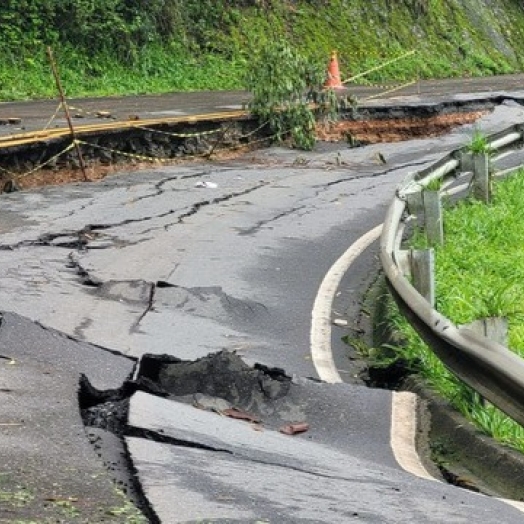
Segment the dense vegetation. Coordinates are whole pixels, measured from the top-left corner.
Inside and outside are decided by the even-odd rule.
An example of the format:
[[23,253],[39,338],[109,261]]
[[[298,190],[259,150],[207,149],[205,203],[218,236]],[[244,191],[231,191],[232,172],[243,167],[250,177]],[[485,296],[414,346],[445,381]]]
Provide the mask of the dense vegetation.
[[379,81],[386,79],[407,80],[419,77],[437,77],[505,73],[522,70],[524,51],[524,6],[515,0],[338,0],[4,0],[0,5],[0,47],[3,59],[0,65],[0,99],[52,96],[54,92],[45,51],[47,45],[53,46],[69,95],[153,92],[180,90],[243,88],[246,67],[264,43],[284,39],[312,63],[326,63],[331,49],[338,49],[342,72],[347,76],[364,71],[412,49],[417,49],[416,54],[362,80]]

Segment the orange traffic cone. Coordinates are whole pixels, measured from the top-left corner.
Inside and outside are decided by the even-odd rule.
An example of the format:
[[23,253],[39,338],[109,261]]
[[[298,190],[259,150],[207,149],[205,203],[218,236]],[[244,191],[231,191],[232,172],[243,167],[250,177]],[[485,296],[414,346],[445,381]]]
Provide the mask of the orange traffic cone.
[[339,68],[337,55],[337,51],[332,51],[327,73],[327,78],[324,87],[328,88],[337,89],[343,89],[345,88],[342,83]]

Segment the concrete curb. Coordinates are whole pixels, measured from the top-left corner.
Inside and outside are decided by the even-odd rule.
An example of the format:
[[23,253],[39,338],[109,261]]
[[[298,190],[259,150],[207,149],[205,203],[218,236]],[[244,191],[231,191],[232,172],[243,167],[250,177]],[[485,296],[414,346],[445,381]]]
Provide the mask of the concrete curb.
[[[524,497],[524,455],[513,449],[503,445],[492,438],[484,434],[451,406],[448,402],[431,391],[421,377],[413,375],[402,381],[400,389],[418,394],[420,409],[417,423],[419,438],[417,444],[418,451],[424,464],[434,473],[441,471],[443,479],[458,486],[489,495],[523,501]],[[369,292],[376,300],[372,317],[374,329],[373,346],[378,347],[384,343],[402,344],[402,338],[390,324],[385,324],[383,314],[388,294],[384,275],[374,283],[374,289]],[[435,464],[434,457],[440,464]]]
[[[436,454],[448,476],[448,481],[462,487],[490,495],[522,501],[524,497],[524,456],[517,451],[505,446],[484,434],[445,401],[437,396],[417,377],[409,377],[403,385],[403,389],[416,393],[420,398],[423,410],[427,412],[430,422],[428,437]],[[422,423],[423,415],[418,423]]]

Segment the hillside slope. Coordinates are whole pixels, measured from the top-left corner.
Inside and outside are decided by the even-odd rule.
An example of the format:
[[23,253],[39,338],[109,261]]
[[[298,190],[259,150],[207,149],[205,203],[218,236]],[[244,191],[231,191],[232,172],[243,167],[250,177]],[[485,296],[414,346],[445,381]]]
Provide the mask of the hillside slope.
[[499,74],[524,70],[524,5],[517,0],[151,0],[8,0],[0,5],[0,26],[3,60],[0,66],[0,99],[53,96],[55,89],[50,75],[45,49],[49,44],[55,51],[70,95],[154,92],[185,90],[243,88],[242,75],[249,60],[265,42],[281,38],[288,40],[313,62],[327,62],[331,50],[337,49],[344,78],[364,72],[412,50],[416,53],[361,78],[360,82],[401,81],[419,78]]

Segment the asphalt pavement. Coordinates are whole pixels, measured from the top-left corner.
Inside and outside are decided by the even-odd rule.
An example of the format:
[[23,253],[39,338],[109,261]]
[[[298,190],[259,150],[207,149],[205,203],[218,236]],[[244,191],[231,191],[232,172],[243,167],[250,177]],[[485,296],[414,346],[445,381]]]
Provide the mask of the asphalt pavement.
[[[130,500],[140,506],[147,522],[367,522],[372,523],[469,522],[474,518],[485,524],[522,522],[521,512],[502,501],[435,481],[416,477],[401,469],[390,444],[393,392],[365,388],[343,346],[334,343],[335,359],[346,384],[331,385],[320,382],[310,355],[311,312],[321,280],[348,246],[381,222],[396,185],[410,172],[430,165],[448,151],[466,144],[475,127],[468,125],[442,137],[351,149],[342,144],[321,144],[310,154],[276,147],[223,162],[206,162],[119,174],[96,183],[74,184],[3,195],[0,210],[0,301],[5,311],[0,328],[1,363],[4,373],[0,449],[4,462],[0,492],[0,522],[141,522]],[[186,113],[239,105],[239,93],[81,101],[90,111],[102,106],[114,113],[167,114],[182,107]],[[448,92],[479,89],[475,97],[498,99],[498,89],[520,86],[521,76],[500,79],[420,84],[400,98],[411,104],[467,95]],[[357,328],[354,307],[378,270],[376,246],[364,252],[359,268],[347,274],[339,289],[333,317],[347,320],[347,329]],[[520,104],[510,99],[477,123],[487,133],[521,122],[524,114]],[[36,123],[54,106],[50,103],[4,104],[0,109]],[[307,424],[307,431],[290,435],[282,430],[291,424]],[[523,97],[514,91],[508,99]]]
[[[250,96],[246,91],[214,92],[203,91],[187,93],[168,93],[159,95],[126,96],[103,98],[66,98],[70,107],[74,125],[95,124],[111,122],[122,122],[139,119],[182,117],[243,109],[249,104]],[[462,95],[471,98],[471,94],[492,96],[504,92],[517,92],[524,89],[524,74],[509,75],[475,78],[462,78],[435,80],[422,80],[411,83],[401,82],[376,86],[351,83],[346,84],[347,90],[342,93],[354,95],[361,105],[375,106],[403,103],[414,104],[431,102],[435,103]],[[67,128],[67,123],[63,110],[59,109],[59,99],[18,102],[8,102],[0,103],[0,136],[11,135],[48,128]]]

